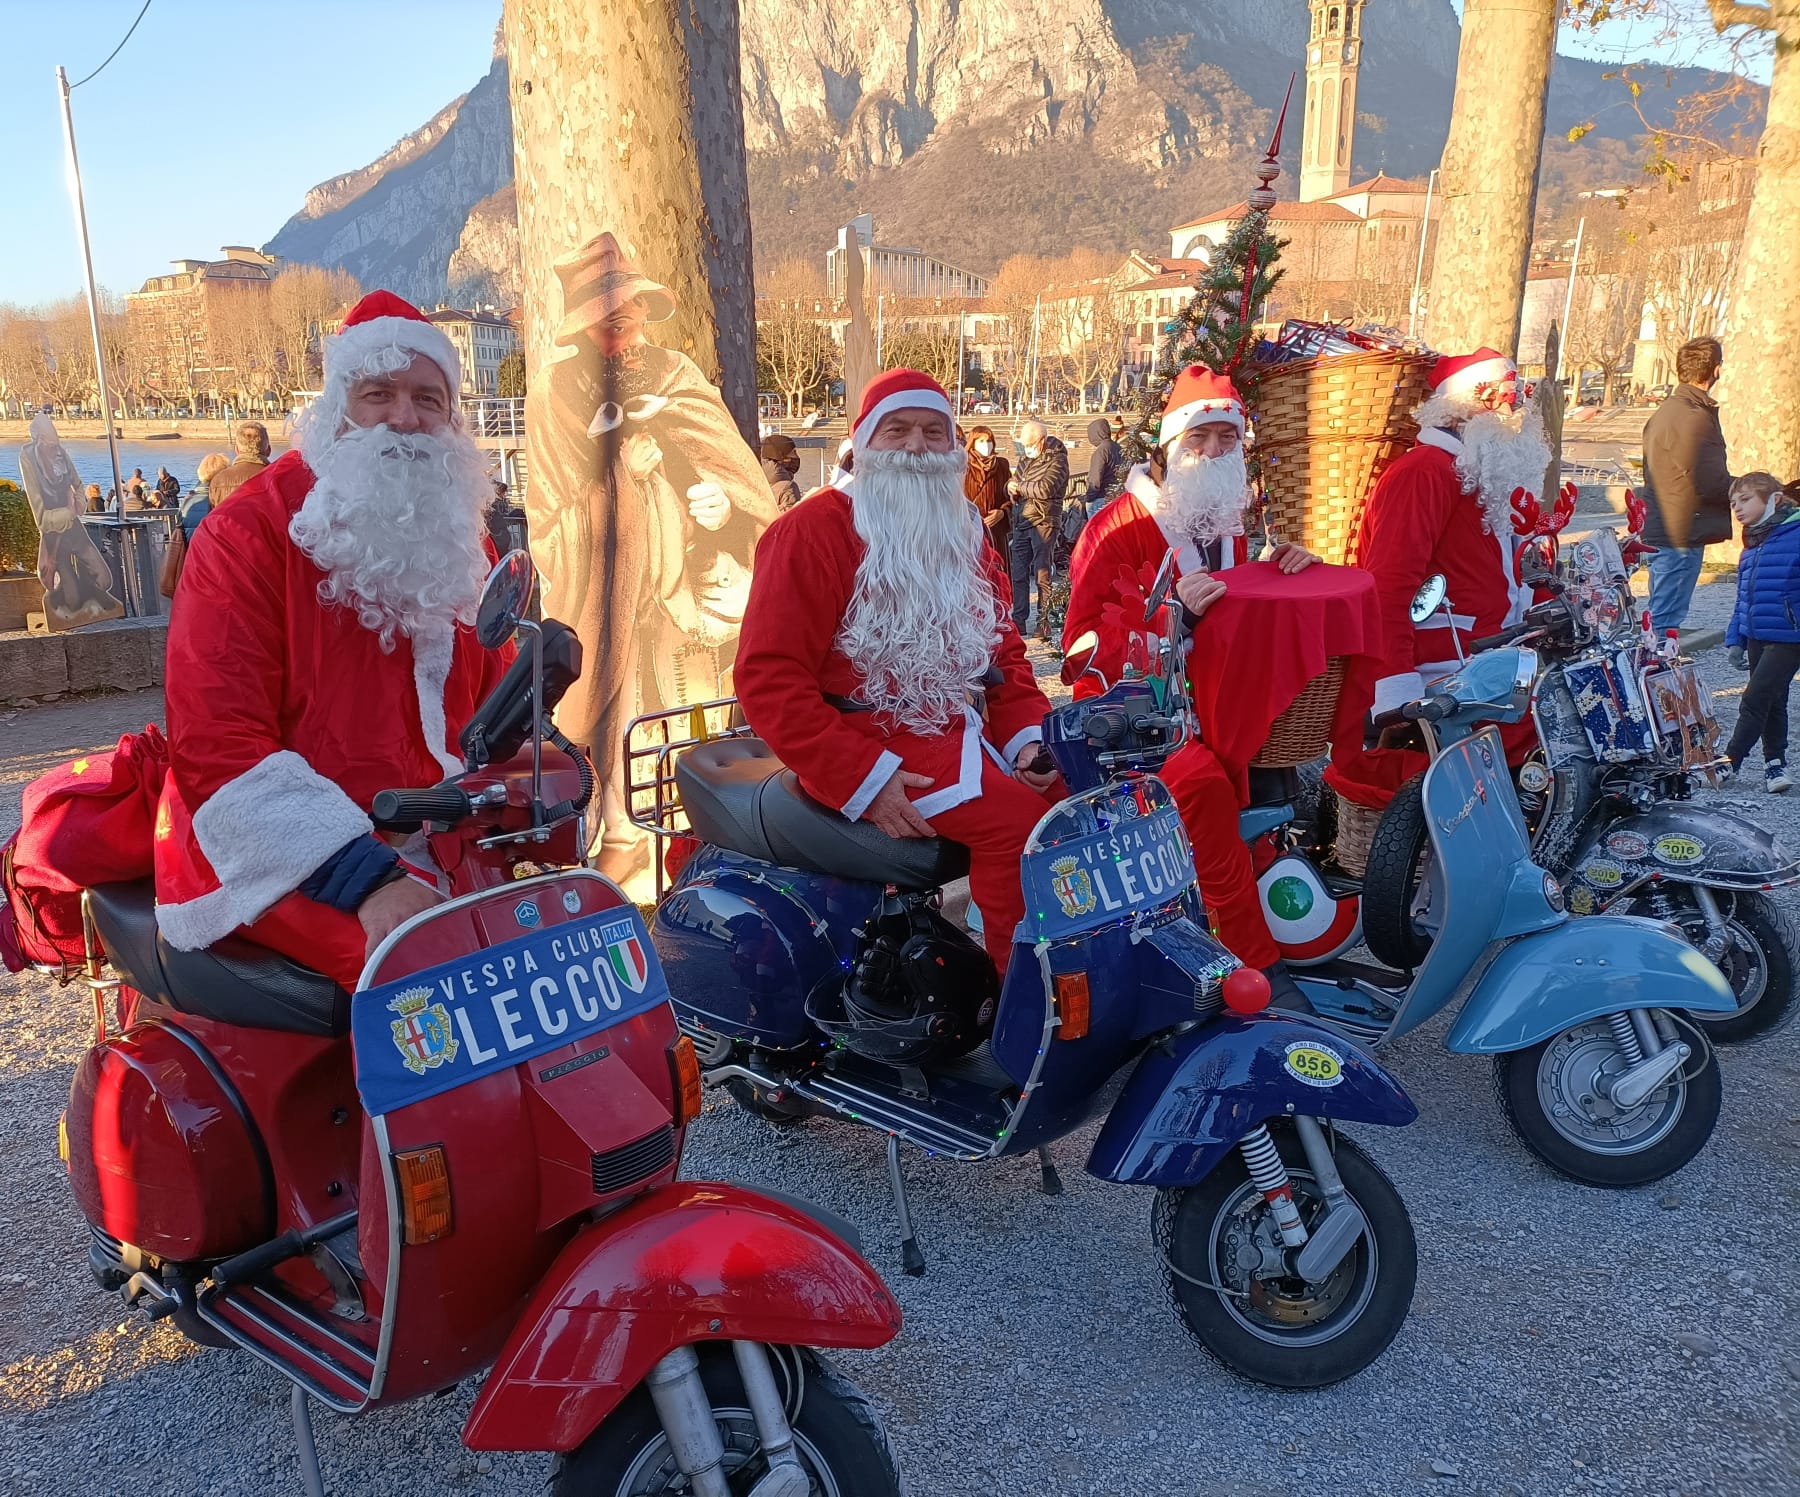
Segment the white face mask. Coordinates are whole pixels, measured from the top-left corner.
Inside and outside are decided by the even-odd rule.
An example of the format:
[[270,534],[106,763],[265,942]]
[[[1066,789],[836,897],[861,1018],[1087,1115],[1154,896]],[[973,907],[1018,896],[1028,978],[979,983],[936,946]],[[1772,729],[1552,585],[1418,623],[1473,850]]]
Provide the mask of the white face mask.
[[974,444],[976,453],[984,457],[991,455],[993,450],[993,446],[992,441],[985,440],[979,440]]

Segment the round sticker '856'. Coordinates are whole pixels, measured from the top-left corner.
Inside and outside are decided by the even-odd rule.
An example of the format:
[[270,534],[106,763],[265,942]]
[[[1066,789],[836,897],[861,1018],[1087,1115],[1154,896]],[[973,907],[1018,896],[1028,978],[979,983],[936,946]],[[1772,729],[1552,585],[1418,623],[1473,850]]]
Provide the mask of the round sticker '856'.
[[1285,1047],[1284,1068],[1298,1080],[1307,1085],[1324,1088],[1334,1087],[1342,1081],[1342,1058],[1335,1050],[1321,1043],[1295,1042]]

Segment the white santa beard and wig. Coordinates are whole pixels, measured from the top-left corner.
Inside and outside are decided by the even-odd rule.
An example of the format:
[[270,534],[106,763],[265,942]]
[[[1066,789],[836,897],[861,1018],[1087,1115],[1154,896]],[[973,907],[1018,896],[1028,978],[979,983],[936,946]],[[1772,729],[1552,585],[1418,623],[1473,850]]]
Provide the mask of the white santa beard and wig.
[[922,733],[940,732],[963,710],[969,684],[980,679],[992,661],[1002,622],[999,602],[984,572],[984,530],[961,488],[967,457],[962,451],[917,453],[859,450],[852,506],[855,529],[867,548],[857,570],[852,600],[835,643],[863,677],[859,696],[895,727]]
[[1169,530],[1203,546],[1226,536],[1235,537],[1244,534],[1243,515],[1250,499],[1246,457],[1241,446],[1212,458],[1177,445],[1172,452],[1160,491],[1156,517]]
[[326,574],[317,587],[323,604],[350,607],[363,627],[378,634],[383,651],[392,651],[398,633],[415,638],[459,621],[472,624],[488,566],[484,512],[494,496],[485,457],[467,433],[453,424],[434,434],[400,434],[384,426],[347,429],[324,446],[314,440],[302,449],[316,480],[289,526],[290,539]]
[[1491,410],[1475,401],[1458,401],[1438,394],[1420,406],[1415,414],[1421,429],[1444,428],[1457,421],[1464,423],[1457,435],[1462,446],[1454,461],[1464,493],[1476,494],[1482,506],[1484,528],[1493,534],[1510,534],[1513,516],[1512,494],[1520,488],[1541,499],[1551,455],[1540,412],[1534,404],[1516,412]]

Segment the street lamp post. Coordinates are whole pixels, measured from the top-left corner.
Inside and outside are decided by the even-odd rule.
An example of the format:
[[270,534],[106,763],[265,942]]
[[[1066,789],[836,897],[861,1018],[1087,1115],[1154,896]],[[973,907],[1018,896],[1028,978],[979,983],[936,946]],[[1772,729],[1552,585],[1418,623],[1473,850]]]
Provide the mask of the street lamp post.
[[1408,339],[1414,338],[1417,333],[1423,267],[1429,230],[1432,201],[1436,178],[1440,172],[1434,168],[1429,174],[1424,214],[1421,222],[1419,244],[1409,319]]

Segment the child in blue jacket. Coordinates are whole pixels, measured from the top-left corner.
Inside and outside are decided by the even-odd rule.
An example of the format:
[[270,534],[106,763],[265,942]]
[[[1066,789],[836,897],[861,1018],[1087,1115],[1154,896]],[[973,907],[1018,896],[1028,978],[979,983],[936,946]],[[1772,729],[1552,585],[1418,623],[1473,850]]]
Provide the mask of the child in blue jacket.
[[1771,793],[1787,792],[1793,782],[1785,766],[1788,735],[1788,700],[1790,684],[1800,668],[1800,509],[1770,474],[1756,471],[1733,480],[1729,504],[1743,529],[1743,553],[1739,563],[1737,600],[1726,637],[1732,664],[1750,671],[1736,724],[1725,751],[1724,779],[1734,778],[1758,735],[1762,740],[1766,789]]

